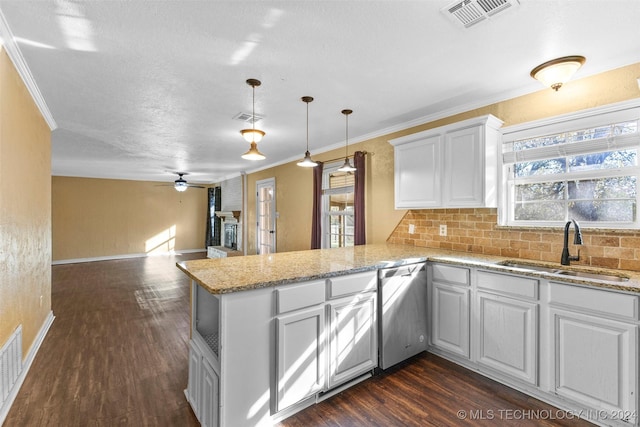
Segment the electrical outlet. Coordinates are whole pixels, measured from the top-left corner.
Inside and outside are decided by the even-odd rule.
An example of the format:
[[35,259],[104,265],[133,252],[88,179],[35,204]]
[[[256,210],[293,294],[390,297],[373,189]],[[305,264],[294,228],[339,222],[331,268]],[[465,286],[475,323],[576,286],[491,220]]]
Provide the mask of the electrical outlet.
[[447,236],[447,225],[445,224],[441,224],[439,228],[439,235],[442,236]]
[[414,234],[415,232],[415,225],[413,224],[409,224],[408,229],[409,234]]

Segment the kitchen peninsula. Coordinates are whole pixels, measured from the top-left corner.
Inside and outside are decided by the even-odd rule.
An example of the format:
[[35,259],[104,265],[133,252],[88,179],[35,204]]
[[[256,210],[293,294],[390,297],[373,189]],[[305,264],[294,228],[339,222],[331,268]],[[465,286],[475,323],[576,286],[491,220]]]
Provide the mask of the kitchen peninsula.
[[[324,398],[336,390],[367,378],[377,366],[377,314],[376,301],[378,269],[428,261],[429,312],[424,315],[429,325],[428,350],[564,409],[596,409],[624,415],[620,425],[638,425],[638,374],[637,370],[640,282],[640,272],[606,272],[627,275],[628,281],[612,281],[525,268],[527,263],[503,265],[505,258],[401,245],[381,244],[346,248],[303,251],[241,257],[187,261],[177,265],[192,281],[189,383],[185,393],[202,425],[236,426],[270,425]],[[603,353],[583,362],[588,370],[612,362],[602,375],[595,375],[596,385],[581,383],[566,357],[578,357],[584,348],[567,351],[560,341],[586,332],[592,333],[591,339],[602,339]],[[504,341],[499,351],[489,345],[496,337]],[[448,345],[460,338],[460,352]],[[584,271],[584,267],[572,266],[570,271]],[[618,421],[598,420],[608,426]]]

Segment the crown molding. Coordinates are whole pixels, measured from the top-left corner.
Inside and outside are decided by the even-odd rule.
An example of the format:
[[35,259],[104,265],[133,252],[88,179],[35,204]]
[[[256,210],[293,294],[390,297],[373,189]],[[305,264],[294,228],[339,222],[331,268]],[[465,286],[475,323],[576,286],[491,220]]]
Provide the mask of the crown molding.
[[51,131],[56,129],[57,125],[47,105],[25,60],[1,10],[0,11],[0,45],[4,48],[32,97],[35,103]]

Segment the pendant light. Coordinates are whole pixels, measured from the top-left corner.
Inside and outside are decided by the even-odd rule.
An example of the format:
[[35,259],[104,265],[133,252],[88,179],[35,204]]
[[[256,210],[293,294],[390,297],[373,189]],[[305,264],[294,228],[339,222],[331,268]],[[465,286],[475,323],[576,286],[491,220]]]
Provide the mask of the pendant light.
[[573,76],[573,74],[585,63],[586,58],[582,56],[568,56],[551,60],[537,66],[530,73],[531,77],[538,80],[548,87],[550,87],[556,91]]
[[310,155],[309,148],[309,103],[313,101],[313,97],[305,96],[300,99],[306,103],[307,114],[306,129],[306,151],[303,160],[297,163],[298,166],[305,167],[314,167],[318,165],[317,163],[312,160]]
[[260,81],[256,79],[249,79],[245,82],[252,87],[252,129],[244,129],[240,131],[245,140],[250,143],[250,149],[241,156],[243,159],[250,160],[262,160],[266,158],[257,148],[257,143],[261,141],[265,134],[265,132],[255,128],[255,87],[261,85]]
[[353,166],[352,166],[349,160],[348,153],[348,117],[353,111],[349,109],[345,109],[340,112],[345,115],[346,121],[346,126],[345,149],[345,163],[337,171],[344,172],[352,172],[357,169]]

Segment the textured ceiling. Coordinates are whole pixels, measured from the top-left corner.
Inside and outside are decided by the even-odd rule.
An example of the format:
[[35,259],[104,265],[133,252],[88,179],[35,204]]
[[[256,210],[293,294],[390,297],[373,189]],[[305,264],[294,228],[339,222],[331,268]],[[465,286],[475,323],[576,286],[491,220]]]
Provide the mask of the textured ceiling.
[[[341,110],[348,107],[355,111],[349,118],[350,143],[420,123],[424,119],[460,111],[543,89],[528,73],[537,64],[563,55],[586,55],[588,63],[576,74],[579,78],[640,61],[640,1],[521,0],[519,5],[467,29],[440,11],[452,2],[435,0],[411,1],[25,1],[0,0],[0,10],[57,125],[52,135],[52,170],[54,175],[168,181],[175,179],[169,171],[189,172],[189,182],[206,183],[302,157],[305,147],[306,108],[300,98],[308,94],[316,99],[309,105],[311,154],[344,145],[345,123]],[[256,90],[256,113],[265,118],[257,124],[267,135],[258,148],[268,156],[263,162],[249,162],[239,157],[248,147],[238,132],[249,125],[233,119],[238,112],[251,112],[251,89],[244,80],[255,77],[263,82]]]

